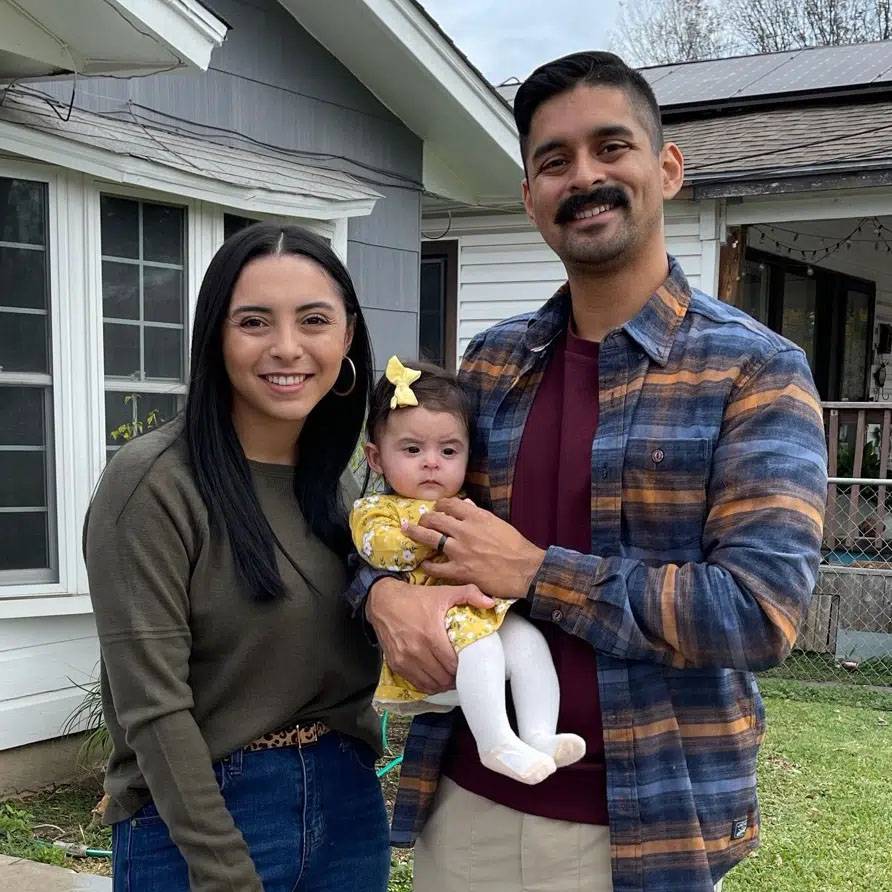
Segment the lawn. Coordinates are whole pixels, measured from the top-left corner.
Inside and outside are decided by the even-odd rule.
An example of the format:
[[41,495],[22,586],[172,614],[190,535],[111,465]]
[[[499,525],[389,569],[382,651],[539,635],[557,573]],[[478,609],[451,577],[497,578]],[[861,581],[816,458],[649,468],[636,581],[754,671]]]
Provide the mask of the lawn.
[[[728,876],[723,892],[892,892],[892,693],[855,686],[815,685],[764,678],[762,685],[768,716],[768,730],[761,755],[760,782],[763,823],[763,847]],[[46,845],[56,837],[98,848],[109,848],[109,830],[90,825],[90,810],[98,798],[98,786],[94,780],[83,785],[63,787],[25,800],[0,804],[0,853],[45,860],[107,874],[110,861],[97,859],[74,860]],[[395,849],[390,892],[411,892],[411,856]],[[391,747],[399,749],[404,728],[396,721],[390,728]],[[391,801],[398,772],[394,771],[384,778],[385,796]]]
[[729,875],[723,892],[892,892],[892,695],[842,687],[800,685],[765,680],[763,685],[768,717],[768,729],[761,755],[759,782],[763,822],[762,847]]

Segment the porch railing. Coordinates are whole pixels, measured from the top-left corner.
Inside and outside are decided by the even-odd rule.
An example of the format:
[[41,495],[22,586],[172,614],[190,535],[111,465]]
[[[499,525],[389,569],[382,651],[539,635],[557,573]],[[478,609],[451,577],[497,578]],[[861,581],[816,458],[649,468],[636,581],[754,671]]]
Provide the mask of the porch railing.
[[825,547],[831,549],[839,545],[851,548],[858,544],[885,548],[888,541],[890,550],[887,560],[892,560],[892,528],[887,529],[892,521],[892,480],[888,480],[890,449],[892,442],[892,403],[866,402],[826,402],[822,404],[828,444],[828,466],[829,482],[824,541]]
[[845,682],[892,686],[892,479],[888,479],[890,446],[892,442],[892,403],[830,402],[822,404],[829,452],[829,485],[821,565],[815,591],[791,657],[771,674],[802,680]]

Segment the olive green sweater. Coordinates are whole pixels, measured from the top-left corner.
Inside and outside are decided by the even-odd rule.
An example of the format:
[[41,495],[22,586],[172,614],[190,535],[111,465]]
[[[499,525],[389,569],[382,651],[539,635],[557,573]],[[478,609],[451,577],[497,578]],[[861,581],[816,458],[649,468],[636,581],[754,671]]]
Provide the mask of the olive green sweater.
[[128,818],[152,798],[188,865],[192,892],[251,892],[262,888],[242,836],[234,824],[215,780],[212,762],[268,732],[301,721],[320,720],[379,749],[378,720],[370,704],[379,670],[378,657],[341,597],[346,581],[345,563],[309,532],[292,490],[293,468],[250,462],[254,487],[264,512],[281,544],[319,592],[313,592],[282,553],[277,560],[288,596],[274,603],[256,603],[240,588],[226,532],[212,524],[192,476],[180,419],[125,446],[109,463],[90,508],[85,529],[85,549],[91,594],[101,647],[103,706],[113,748],[106,775],[107,824]]

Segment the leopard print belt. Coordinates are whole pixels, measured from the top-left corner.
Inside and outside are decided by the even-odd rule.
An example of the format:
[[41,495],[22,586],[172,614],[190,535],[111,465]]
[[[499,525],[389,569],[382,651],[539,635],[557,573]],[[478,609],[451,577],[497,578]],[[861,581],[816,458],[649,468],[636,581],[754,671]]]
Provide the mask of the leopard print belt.
[[303,747],[314,744],[324,735],[333,730],[323,722],[317,721],[310,723],[297,725],[266,734],[247,745],[244,750],[249,752],[291,746]]

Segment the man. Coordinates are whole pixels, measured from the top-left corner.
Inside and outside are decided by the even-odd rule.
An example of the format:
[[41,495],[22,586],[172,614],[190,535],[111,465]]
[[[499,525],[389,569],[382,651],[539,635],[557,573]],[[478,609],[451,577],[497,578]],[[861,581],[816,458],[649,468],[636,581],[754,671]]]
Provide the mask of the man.
[[[487,595],[509,597],[545,631],[562,686],[559,730],[578,733],[588,742],[585,758],[534,787],[517,784],[482,768],[461,713],[417,718],[408,739],[393,824],[393,844],[416,845],[417,892],[470,890],[710,892],[728,870],[757,845],[756,756],[764,729],[761,703],[752,672],[781,662],[791,648],[816,579],[826,491],[826,460],[822,416],[802,350],[734,309],[690,287],[679,265],[666,254],[662,207],[683,185],[683,158],[677,146],[664,143],[657,103],[643,78],[610,53],[577,53],[538,68],[519,89],[514,106],[525,170],[522,190],[527,214],[565,265],[569,282],[537,312],[498,324],[472,341],[462,362],[462,375],[475,401],[477,422],[468,492],[474,504],[446,499],[408,534],[447,556],[425,568],[449,585],[420,590],[392,578],[375,581],[364,607],[391,667],[429,691],[450,688],[456,659],[442,628],[447,606]],[[373,576],[362,572],[350,595],[357,608]]]

